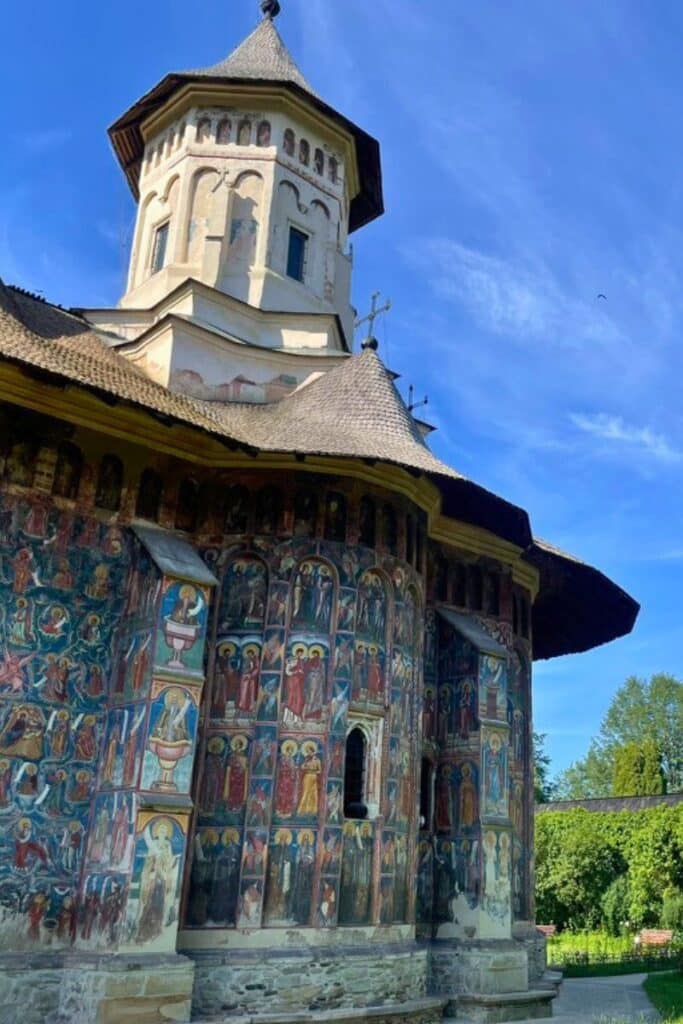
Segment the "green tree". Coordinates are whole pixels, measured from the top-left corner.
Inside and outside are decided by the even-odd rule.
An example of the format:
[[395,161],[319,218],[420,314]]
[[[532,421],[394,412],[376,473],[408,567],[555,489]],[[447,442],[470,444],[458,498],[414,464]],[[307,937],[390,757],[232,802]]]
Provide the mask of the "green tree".
[[648,756],[650,761],[646,774],[652,779],[652,756],[659,757],[667,792],[683,791],[683,682],[668,674],[656,674],[648,681],[631,676],[617,691],[603,720],[598,736],[593,740],[585,757],[574,763],[560,775],[557,781],[558,795],[565,799],[576,799],[613,795],[617,751],[632,743],[642,747],[645,738],[653,745]]
[[614,796],[657,795],[666,792],[666,781],[662,766],[662,757],[654,741],[649,738],[640,743],[628,742],[614,751],[612,792]]
[[546,734],[538,733],[534,731],[533,736],[534,795],[536,803],[546,803],[554,798],[555,787],[550,775],[551,759],[545,749]]

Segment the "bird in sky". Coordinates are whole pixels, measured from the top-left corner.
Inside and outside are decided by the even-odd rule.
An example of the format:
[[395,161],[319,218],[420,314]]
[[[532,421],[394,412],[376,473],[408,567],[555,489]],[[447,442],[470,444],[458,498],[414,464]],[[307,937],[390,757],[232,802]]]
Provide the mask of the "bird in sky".
[[600,299],[605,300],[607,299],[606,295],[602,293],[600,293],[597,295],[597,299],[600,300]]

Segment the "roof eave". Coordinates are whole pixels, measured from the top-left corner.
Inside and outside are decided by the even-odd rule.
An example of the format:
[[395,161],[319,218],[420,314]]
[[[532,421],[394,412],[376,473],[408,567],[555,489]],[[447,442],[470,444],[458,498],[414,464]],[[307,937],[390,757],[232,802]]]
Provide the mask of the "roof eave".
[[112,145],[135,199],[139,200],[139,176],[144,147],[141,125],[147,116],[166,102],[179,87],[192,83],[241,84],[258,89],[262,87],[276,87],[286,89],[332,120],[353,136],[356,147],[361,190],[350,204],[349,232],[353,232],[381,216],[384,210],[380,149],[378,141],[326,103],[295,83],[272,80],[172,73],[166,76],[109,127],[108,134]]
[[523,557],[540,572],[540,589],[533,608],[533,647],[535,660],[544,660],[564,655],[581,653],[627,635],[633,630],[641,605],[599,570],[535,540]]

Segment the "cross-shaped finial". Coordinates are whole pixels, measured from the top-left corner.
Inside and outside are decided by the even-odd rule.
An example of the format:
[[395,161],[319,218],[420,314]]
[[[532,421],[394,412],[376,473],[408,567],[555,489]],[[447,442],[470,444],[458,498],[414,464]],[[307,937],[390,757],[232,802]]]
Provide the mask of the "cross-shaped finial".
[[362,343],[362,348],[377,348],[377,343],[373,333],[374,323],[377,317],[391,309],[391,300],[389,300],[380,308],[377,307],[377,301],[380,296],[380,292],[376,292],[372,294],[371,305],[371,310],[369,314],[363,318],[355,321],[356,329],[366,323],[369,324],[367,337]]
[[277,17],[281,10],[281,6],[279,0],[261,0],[261,9],[265,18],[272,20]]

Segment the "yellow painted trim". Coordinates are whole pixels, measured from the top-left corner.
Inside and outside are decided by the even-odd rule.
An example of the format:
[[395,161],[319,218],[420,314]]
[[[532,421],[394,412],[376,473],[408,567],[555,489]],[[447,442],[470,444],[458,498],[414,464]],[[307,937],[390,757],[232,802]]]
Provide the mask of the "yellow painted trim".
[[109,406],[83,387],[69,384],[62,388],[44,381],[36,381],[14,364],[0,361],[0,399],[108,436],[212,469],[272,470],[341,476],[388,489],[407,498],[426,512],[428,517],[428,536],[437,542],[460,549],[471,555],[493,557],[512,570],[513,581],[530,591],[533,600],[539,589],[539,572],[521,558],[524,550],[481,528],[441,515],[440,493],[436,485],[423,476],[416,477],[399,467],[378,462],[372,463],[357,459],[328,456],[306,456],[305,461],[298,461],[293,455],[261,452],[252,457],[241,451],[233,452],[200,428],[179,424],[166,427],[158,423],[152,414],[125,403]]
[[315,110],[304,100],[279,87],[226,85],[222,87],[212,83],[193,82],[184,86],[171,96],[164,106],[141,122],[140,129],[145,143],[179,117],[189,108],[199,103],[209,106],[220,106],[228,102],[249,100],[251,110],[284,110],[332,140],[332,144],[344,153],[347,172],[345,176],[349,197],[353,199],[361,190],[355,141],[352,135],[342,130],[333,119]]

